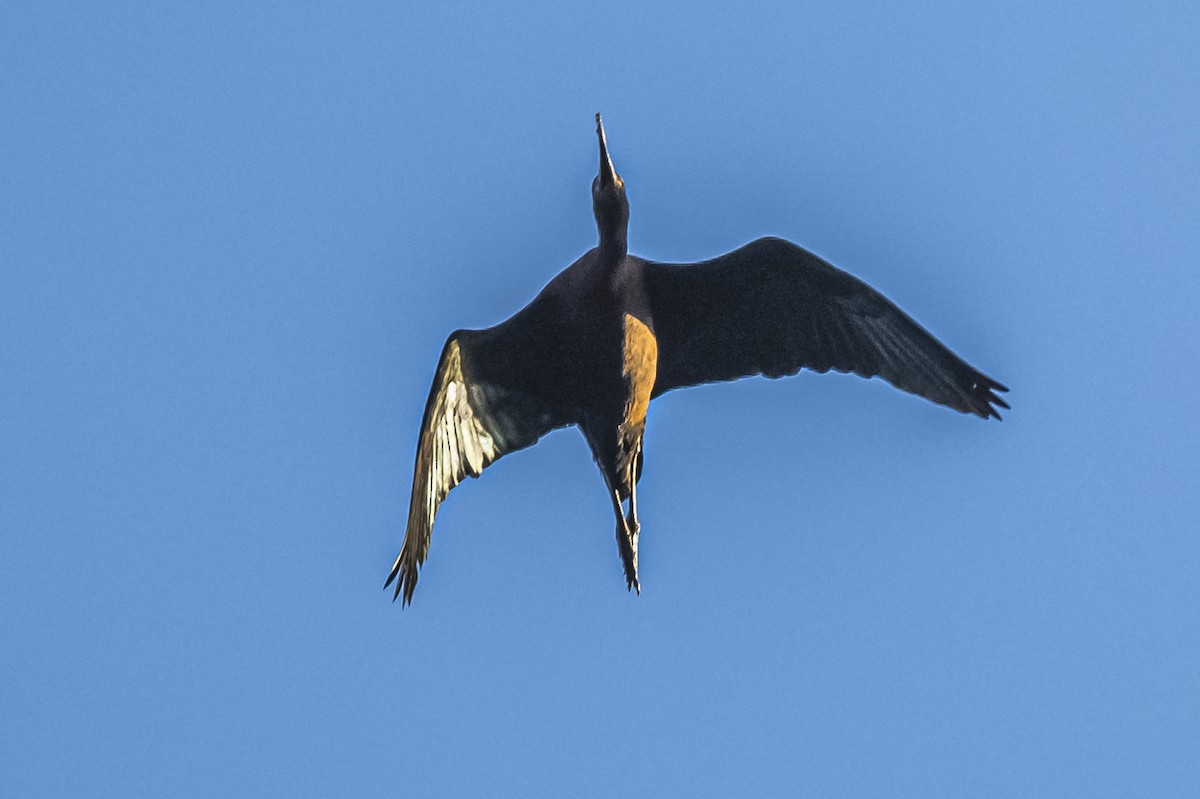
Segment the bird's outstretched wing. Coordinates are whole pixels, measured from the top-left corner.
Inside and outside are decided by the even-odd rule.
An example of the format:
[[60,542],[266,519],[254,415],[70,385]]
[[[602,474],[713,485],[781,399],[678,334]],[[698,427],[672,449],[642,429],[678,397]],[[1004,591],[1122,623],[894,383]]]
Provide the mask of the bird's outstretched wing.
[[672,389],[757,374],[775,377],[794,374],[804,367],[819,372],[834,370],[869,377],[878,375],[899,388],[965,413],[1001,418],[994,406],[1009,407],[997,394],[1008,389],[971,367],[873,288],[796,245],[778,238],[762,238],[713,260],[692,264],[646,263],[647,284],[659,353],[654,397]]
[[[426,406],[418,441],[409,514],[404,542],[384,587],[396,582],[393,600],[403,594],[405,606],[411,602],[420,567],[427,557],[434,520],[439,506],[451,490],[467,477],[478,477],[486,467],[504,455],[534,444],[542,435],[561,424],[537,396],[536,376],[507,354],[521,349],[519,338],[503,325],[485,331],[456,331],[445,343]],[[502,361],[507,368],[496,368]]]

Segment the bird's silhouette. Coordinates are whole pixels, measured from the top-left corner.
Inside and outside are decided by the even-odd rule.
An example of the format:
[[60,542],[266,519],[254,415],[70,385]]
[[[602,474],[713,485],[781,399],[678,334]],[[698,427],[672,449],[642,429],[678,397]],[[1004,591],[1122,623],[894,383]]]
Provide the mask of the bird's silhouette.
[[445,343],[424,412],[417,447],[411,502],[403,545],[386,582],[409,604],[428,549],[438,504],[467,476],[475,477],[501,456],[532,445],[549,431],[574,424],[581,429],[603,476],[616,520],[616,538],[628,588],[638,590],[637,482],[640,476],[647,407],[652,399],[672,389],[760,374],[776,378],[806,369],[880,376],[898,388],[965,413],[1000,418],[995,406],[1009,407],[996,393],[1007,388],[968,365],[877,291],[793,243],[765,237],[714,259],[692,264],[659,264],[627,254],[628,207],[625,186],[609,155],[600,114],[596,115],[600,165],[591,190],[600,243],[555,277],[525,308],[503,323],[487,329],[454,331]]

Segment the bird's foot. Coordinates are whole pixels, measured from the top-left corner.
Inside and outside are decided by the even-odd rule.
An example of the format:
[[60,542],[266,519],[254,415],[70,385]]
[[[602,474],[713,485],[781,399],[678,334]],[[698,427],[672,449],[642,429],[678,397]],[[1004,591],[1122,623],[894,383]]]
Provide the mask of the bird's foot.
[[627,583],[627,590],[635,590],[640,596],[640,586],[638,578],[638,540],[640,532],[640,526],[635,521],[618,524],[616,534],[619,552],[622,562]]

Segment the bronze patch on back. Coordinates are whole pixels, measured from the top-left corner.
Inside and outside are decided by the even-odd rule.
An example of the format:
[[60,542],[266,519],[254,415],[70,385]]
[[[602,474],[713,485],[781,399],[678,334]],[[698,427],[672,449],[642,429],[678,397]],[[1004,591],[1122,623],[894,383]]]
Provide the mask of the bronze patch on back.
[[658,350],[656,338],[644,322],[627,312],[624,316],[623,365],[623,372],[629,382],[630,393],[625,412],[624,427],[635,427],[643,425],[655,382]]

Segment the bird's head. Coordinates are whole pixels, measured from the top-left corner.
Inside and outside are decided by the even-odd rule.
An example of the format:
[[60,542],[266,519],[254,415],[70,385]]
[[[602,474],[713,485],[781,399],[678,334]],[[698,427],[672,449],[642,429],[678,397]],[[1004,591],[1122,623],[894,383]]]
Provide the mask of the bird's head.
[[596,113],[596,129],[599,142],[599,172],[592,185],[593,208],[602,246],[608,243],[619,246],[624,250],[629,213],[629,209],[624,182],[614,167],[607,146],[601,115]]

